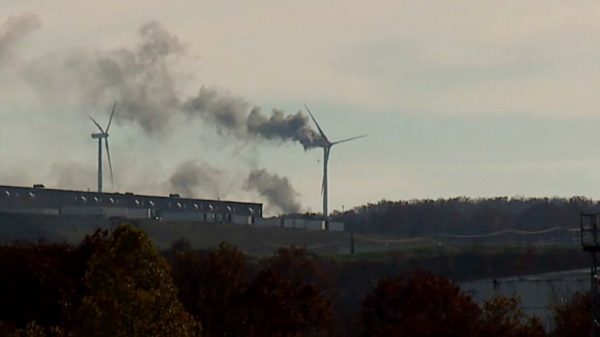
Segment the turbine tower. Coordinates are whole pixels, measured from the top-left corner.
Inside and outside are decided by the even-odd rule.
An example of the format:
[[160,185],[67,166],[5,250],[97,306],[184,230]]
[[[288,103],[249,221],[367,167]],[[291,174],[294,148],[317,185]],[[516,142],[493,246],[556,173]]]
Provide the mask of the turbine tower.
[[104,140],[106,151],[109,166],[111,181],[111,185],[114,183],[113,172],[108,141],[109,131],[113,117],[115,113],[116,103],[114,103],[112,111],[105,131],[95,119],[90,116],[90,118],[99,130],[100,132],[91,134],[92,139],[98,139],[98,176],[97,180],[98,184],[98,191],[100,194],[103,190],[103,181],[102,158],[102,140]]
[[365,137],[367,135],[363,135],[349,138],[332,142],[328,139],[310,110],[306,104],[305,107],[316,126],[322,138],[322,143],[320,146],[324,148],[323,173],[323,177],[322,184],[321,193],[323,197],[323,217],[327,227],[328,213],[328,163],[331,150],[333,146],[342,143]]

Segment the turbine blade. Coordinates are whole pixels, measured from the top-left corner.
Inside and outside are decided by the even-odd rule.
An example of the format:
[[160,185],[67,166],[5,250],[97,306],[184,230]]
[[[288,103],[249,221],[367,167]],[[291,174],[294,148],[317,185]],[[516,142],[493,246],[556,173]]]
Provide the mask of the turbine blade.
[[97,121],[90,116],[90,118],[92,121],[98,128],[101,132],[102,133],[104,134],[105,133],[103,129],[101,127]]
[[315,124],[321,136],[328,142],[330,142],[329,141],[325,134],[318,123],[314,116],[306,104],[304,105],[309,114],[311,118]]
[[357,139],[366,137],[368,135],[360,135],[362,136],[358,136],[345,139],[333,142],[332,145],[333,145],[345,142],[351,141]]
[[107,125],[106,132],[107,134],[110,128],[113,117],[115,113],[116,105],[116,101],[113,106],[111,114]]
[[110,174],[111,180],[111,187],[113,187],[114,183],[114,179],[112,165],[109,147],[108,142],[108,138],[105,138],[105,144],[106,152],[108,160]]

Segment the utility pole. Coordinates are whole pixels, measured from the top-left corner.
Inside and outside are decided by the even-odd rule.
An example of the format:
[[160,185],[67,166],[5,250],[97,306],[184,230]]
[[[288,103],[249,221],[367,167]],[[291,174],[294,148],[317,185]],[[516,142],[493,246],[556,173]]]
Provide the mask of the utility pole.
[[598,273],[599,263],[597,254],[600,250],[599,233],[598,233],[600,222],[600,214],[596,213],[580,213],[580,228],[581,242],[584,252],[590,253],[591,257],[590,280],[591,306],[591,325],[592,337],[600,337],[600,297],[598,284],[600,280]]

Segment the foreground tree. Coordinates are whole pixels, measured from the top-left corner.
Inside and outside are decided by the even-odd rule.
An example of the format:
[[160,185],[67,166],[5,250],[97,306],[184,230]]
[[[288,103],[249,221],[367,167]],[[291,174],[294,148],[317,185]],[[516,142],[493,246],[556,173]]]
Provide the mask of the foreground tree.
[[34,321],[30,321],[24,328],[17,330],[13,333],[8,336],[15,337],[68,337],[73,336],[65,333],[61,328],[55,327],[46,328],[39,325]]
[[0,337],[18,328],[24,328],[29,322],[34,321],[43,326],[57,325],[62,318],[63,310],[61,303],[69,298],[73,289],[77,288],[85,271],[85,266],[74,261],[72,247],[60,244],[39,243],[18,243],[0,246],[0,279]]
[[286,336],[328,336],[332,334],[334,315],[328,278],[318,259],[303,249],[293,247],[279,249],[276,255],[266,261],[244,295],[243,301],[245,309],[243,325],[244,335],[253,337]]
[[246,265],[246,259],[240,250],[223,242],[218,249],[206,252],[192,251],[187,244],[181,241],[172,246],[171,266],[174,279],[179,289],[179,298],[188,312],[201,322],[204,336],[238,336],[242,335],[239,318],[243,309],[240,300],[249,283],[249,276]]
[[199,335],[199,326],[184,309],[177,297],[177,291],[173,283],[168,266],[143,231],[126,225],[117,227],[112,233],[98,231],[88,242],[93,242],[93,252],[88,265],[88,271],[84,277],[85,295],[82,299],[76,314],[78,325],[74,329],[76,335],[90,337],[191,337]]
[[426,272],[415,272],[409,278],[397,277],[381,280],[377,285],[372,294],[363,301],[362,315],[363,337],[379,337],[400,336],[423,337],[443,336],[448,337],[464,337],[475,336],[477,332],[477,323],[480,313],[478,306],[473,302],[469,296],[461,292],[458,286],[446,279]]
[[489,299],[484,303],[480,321],[479,336],[484,337],[542,337],[546,335],[541,321],[537,318],[527,316],[521,307],[521,302],[519,298],[515,297],[504,297],[500,296]]
[[558,337],[570,337],[591,336],[591,293],[575,293],[572,297],[561,302],[555,303],[552,307],[552,312],[554,324],[554,329],[551,336]]

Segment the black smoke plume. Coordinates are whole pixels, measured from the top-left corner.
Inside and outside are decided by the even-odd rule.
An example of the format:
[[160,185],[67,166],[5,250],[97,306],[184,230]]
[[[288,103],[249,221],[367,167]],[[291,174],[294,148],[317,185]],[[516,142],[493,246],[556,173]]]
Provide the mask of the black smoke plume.
[[247,129],[250,134],[259,136],[266,139],[286,141],[297,141],[301,143],[305,150],[311,148],[324,146],[324,139],[310,127],[310,123],[307,117],[299,111],[295,114],[291,115],[286,115],[282,110],[273,109],[271,115],[267,117],[261,113],[259,108],[254,108],[248,117],[247,124]]
[[259,107],[253,107],[242,99],[226,94],[222,94],[214,89],[202,87],[196,96],[189,98],[183,103],[182,108],[189,116],[198,117],[214,125],[221,134],[235,136],[242,139],[265,140],[270,140],[282,142],[291,141],[299,142],[306,149],[323,146],[323,138],[311,128],[309,119],[299,111],[292,115],[286,115],[282,110],[274,109],[270,115],[264,115]]
[[195,161],[187,161],[178,166],[175,172],[169,179],[170,191],[181,194],[182,196],[189,197],[222,198],[226,190],[223,184],[226,178],[224,172],[205,163],[199,164]]
[[279,175],[270,173],[264,169],[251,171],[246,182],[246,189],[256,191],[262,196],[266,198],[270,205],[278,208],[285,213],[297,213],[301,211],[301,206],[297,199],[298,194],[293,188],[287,177],[280,177]]

